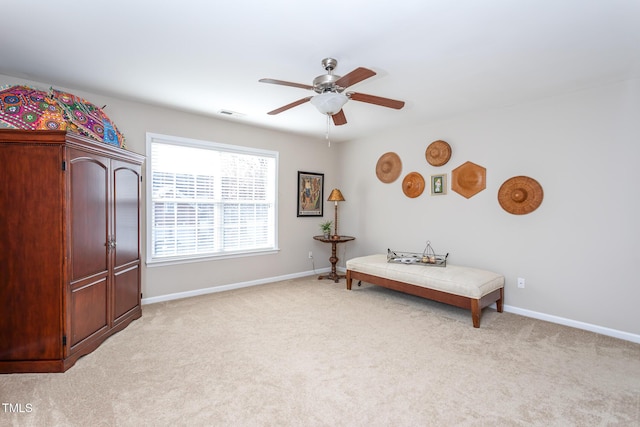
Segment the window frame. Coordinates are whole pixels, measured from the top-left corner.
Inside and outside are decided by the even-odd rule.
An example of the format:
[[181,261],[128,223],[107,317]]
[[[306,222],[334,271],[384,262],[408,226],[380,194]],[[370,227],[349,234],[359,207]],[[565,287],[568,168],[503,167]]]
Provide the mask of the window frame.
[[[279,252],[278,239],[278,196],[279,152],[270,150],[221,143],[210,141],[146,132],[146,155],[147,161],[145,165],[146,191],[145,215],[146,223],[146,265],[151,266],[156,266],[205,261],[252,256],[271,254]],[[273,158],[275,162],[273,181],[274,188],[273,201],[273,246],[268,248],[236,250],[199,254],[153,257],[153,184],[152,147],[153,143],[158,143],[202,149],[252,155]]]

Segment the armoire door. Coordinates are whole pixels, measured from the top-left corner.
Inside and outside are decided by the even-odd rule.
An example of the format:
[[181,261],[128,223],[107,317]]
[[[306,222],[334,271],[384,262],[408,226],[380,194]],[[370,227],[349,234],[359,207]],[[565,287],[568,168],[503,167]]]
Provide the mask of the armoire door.
[[69,270],[70,288],[68,306],[70,316],[69,323],[71,352],[84,340],[107,329],[109,325],[108,314],[110,309],[108,296],[109,282],[109,199],[110,159],[76,149],[68,149],[68,155],[69,209]]
[[140,225],[140,208],[141,166],[118,160],[112,160],[112,179],[113,215],[112,219],[113,227],[113,251],[112,255],[113,263],[113,314],[114,322],[140,306],[140,237],[139,233]]

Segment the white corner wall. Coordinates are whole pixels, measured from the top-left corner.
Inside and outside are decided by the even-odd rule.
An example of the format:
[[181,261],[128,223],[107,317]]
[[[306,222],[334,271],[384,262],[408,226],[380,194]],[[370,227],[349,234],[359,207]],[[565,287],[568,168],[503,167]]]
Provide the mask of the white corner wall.
[[[536,313],[640,336],[640,281],[637,276],[640,263],[640,81],[632,80],[526,104],[470,114],[463,117],[393,131],[370,138],[340,144],[340,187],[347,201],[340,204],[341,233],[357,236],[349,255],[354,256],[386,252],[387,248],[421,253],[428,239],[439,253],[450,252],[448,262],[493,270],[506,276],[505,303],[515,311]],[[543,204],[529,215],[512,215],[502,209],[497,200],[498,189],[505,180],[516,175],[525,175],[537,179],[545,190]],[[468,160],[487,168],[487,188],[469,200],[451,190],[451,171]],[[408,199],[401,190],[402,178],[411,171],[420,172],[428,183],[431,174],[448,173],[448,195],[431,197],[428,190],[416,199]],[[376,179],[375,168],[378,158],[387,151],[395,151],[403,161],[402,175],[394,183],[385,184]],[[443,139],[452,146],[452,157],[446,165],[434,168],[425,161],[425,149],[433,140]],[[520,290],[516,284],[517,277],[526,278],[526,287]]]

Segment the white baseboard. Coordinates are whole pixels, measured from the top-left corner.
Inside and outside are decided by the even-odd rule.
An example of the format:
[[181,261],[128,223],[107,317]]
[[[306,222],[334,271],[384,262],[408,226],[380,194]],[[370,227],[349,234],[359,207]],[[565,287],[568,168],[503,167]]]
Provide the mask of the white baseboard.
[[579,329],[585,330],[620,339],[636,343],[640,343],[640,335],[630,333],[613,329],[574,320],[520,308],[506,305],[504,305],[503,308],[505,312],[513,313],[527,317],[538,319]]
[[326,268],[322,269],[317,269],[314,271],[310,271],[291,274],[237,283],[217,286],[189,291],[175,293],[146,298],[141,299],[142,305],[168,301],[191,297],[230,290],[259,285],[304,277],[312,275],[330,272],[330,268]]
[[[285,275],[232,284],[218,286],[152,297],[142,299],[143,305],[185,298],[259,285],[304,277],[316,274],[320,274],[329,272],[330,268],[316,270]],[[573,320],[543,313],[538,312],[507,305],[503,305],[504,311],[511,313],[585,330],[620,339],[640,344],[640,335]],[[339,267],[338,270],[344,270]]]

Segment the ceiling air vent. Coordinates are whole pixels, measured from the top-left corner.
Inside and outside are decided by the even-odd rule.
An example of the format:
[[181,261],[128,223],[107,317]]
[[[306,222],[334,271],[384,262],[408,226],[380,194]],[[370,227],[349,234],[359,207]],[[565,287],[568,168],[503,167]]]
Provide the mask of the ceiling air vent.
[[218,111],[218,114],[226,116],[239,118],[244,116],[244,114],[229,110],[224,110],[224,109]]

